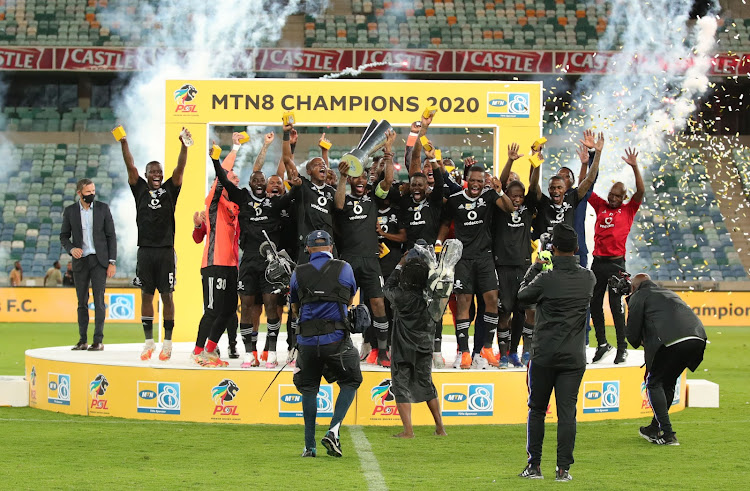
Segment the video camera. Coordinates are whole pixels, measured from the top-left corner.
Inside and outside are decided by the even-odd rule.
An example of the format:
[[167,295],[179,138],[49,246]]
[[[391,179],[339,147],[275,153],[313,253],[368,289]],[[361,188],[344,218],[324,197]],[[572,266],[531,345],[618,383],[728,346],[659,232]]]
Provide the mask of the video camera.
[[265,275],[266,279],[274,288],[273,293],[287,294],[292,273],[296,266],[294,262],[284,250],[277,251],[275,244],[271,241],[264,230],[263,234],[266,239],[259,247],[260,254],[265,257],[267,264]]
[[631,292],[631,275],[623,270],[616,275],[613,275],[609,278],[608,283],[609,288],[615,293],[622,296],[628,296]]
[[543,271],[546,271],[552,269],[552,235],[546,231],[545,233],[541,234],[539,239],[540,245],[538,256],[540,259],[547,262],[543,267]]

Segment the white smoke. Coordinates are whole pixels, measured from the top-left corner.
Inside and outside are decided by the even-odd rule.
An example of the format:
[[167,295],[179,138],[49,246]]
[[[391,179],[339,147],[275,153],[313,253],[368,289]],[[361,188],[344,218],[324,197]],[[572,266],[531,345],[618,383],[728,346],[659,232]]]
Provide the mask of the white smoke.
[[627,147],[635,147],[639,153],[638,163],[647,185],[646,203],[648,203],[649,168],[656,159],[674,151],[675,141],[696,109],[696,103],[709,89],[708,73],[715,44],[717,22],[715,11],[693,23],[689,17],[692,3],[681,0],[654,0],[638,8],[629,0],[613,0],[606,30],[599,40],[598,52],[616,51],[608,61],[605,75],[584,75],[576,86],[570,114],[562,121],[561,129],[554,132],[564,134],[571,150],[561,158],[560,165],[567,165],[575,170],[580,164],[573,150],[585,128],[592,128],[597,132],[604,132],[607,138],[595,191],[605,197],[613,182],[621,181],[625,183],[631,196],[634,191],[633,171],[620,159]]
[[[137,2],[135,12],[129,11],[127,6],[117,7],[110,3],[110,8],[98,15],[105,25],[120,25],[122,35],[131,34],[143,47],[156,48],[148,57],[138,61],[143,70],[134,74],[118,99],[114,101],[114,109],[119,122],[125,126],[130,148],[140,173],[144,172],[146,163],[156,159],[164,164],[165,177],[170,175],[177,162],[163,162],[166,145],[178,145],[177,135],[164,142],[165,81],[171,79],[198,79],[254,76],[253,57],[247,51],[262,46],[271,45],[280,39],[285,24],[289,15],[303,12],[314,14],[325,10],[326,0],[309,1],[295,0],[248,0],[241,2],[222,0],[207,2],[199,0],[164,0],[157,2]],[[117,224],[123,267],[135,264],[135,242],[137,234],[133,199],[126,183],[122,183],[122,188],[115,196],[111,207]],[[121,156],[115,155],[114,159],[122,161]]]

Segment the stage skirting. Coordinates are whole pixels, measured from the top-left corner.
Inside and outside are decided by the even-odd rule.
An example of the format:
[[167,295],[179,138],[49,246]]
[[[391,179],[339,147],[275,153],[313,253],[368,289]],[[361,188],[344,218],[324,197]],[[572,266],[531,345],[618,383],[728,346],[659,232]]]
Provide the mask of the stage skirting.
[[[292,369],[288,367],[274,380],[277,370],[239,368],[240,360],[233,360],[227,369],[211,369],[194,366],[187,360],[191,343],[177,343],[172,361],[160,363],[155,352],[153,361],[141,363],[139,356],[141,345],[107,345],[104,352],[72,352],[69,347],[35,349],[26,352],[26,374],[30,389],[30,405],[35,408],[71,414],[159,420],[251,424],[302,424],[301,397],[292,383]],[[525,423],[527,414],[526,369],[516,369],[479,371],[446,369],[435,371],[433,375],[444,420],[447,425],[470,424],[510,424]],[[588,366],[582,383],[578,400],[578,421],[590,421],[647,417],[651,412],[643,382],[642,351],[631,351],[626,367],[607,363]],[[375,425],[399,425],[400,421],[394,398],[390,390],[390,372],[385,369],[363,365],[363,381],[344,424]],[[318,395],[318,419],[324,424],[332,415],[338,386],[324,381]],[[432,419],[425,403],[413,406],[413,422],[418,425],[432,425]],[[685,374],[678,382],[672,411],[685,408]],[[556,421],[554,394],[548,413],[548,421]],[[286,354],[282,347],[280,359]]]

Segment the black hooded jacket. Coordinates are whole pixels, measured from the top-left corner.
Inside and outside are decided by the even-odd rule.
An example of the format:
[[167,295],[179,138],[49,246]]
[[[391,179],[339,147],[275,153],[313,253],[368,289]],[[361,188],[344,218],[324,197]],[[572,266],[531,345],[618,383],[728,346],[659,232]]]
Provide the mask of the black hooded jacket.
[[585,326],[586,314],[593,292],[596,280],[593,272],[580,266],[578,256],[553,256],[553,269],[542,272],[542,264],[534,263],[527,272],[518,294],[519,301],[525,305],[536,304],[536,315],[531,350],[531,360],[541,366],[555,368],[581,368],[586,366]]
[[[650,370],[656,353],[661,346],[670,344],[683,338],[694,337],[706,340],[707,336],[701,321],[687,304],[675,292],[660,287],[650,280],[645,280],[633,294],[627,297],[628,313],[626,332],[627,339],[634,348],[644,346],[646,366]],[[697,366],[688,367],[694,371]]]

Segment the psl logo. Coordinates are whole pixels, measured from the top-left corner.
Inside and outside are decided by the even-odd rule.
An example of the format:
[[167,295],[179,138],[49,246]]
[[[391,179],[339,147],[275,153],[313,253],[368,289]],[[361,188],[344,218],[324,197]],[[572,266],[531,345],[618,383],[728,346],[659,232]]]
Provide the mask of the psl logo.
[[181,405],[180,396],[180,383],[168,382],[137,381],[137,411],[140,413],[165,414],[171,414],[175,415],[180,414]]
[[487,92],[487,117],[510,118],[529,118],[530,100],[529,93]]
[[174,92],[174,99],[177,104],[175,112],[192,113],[196,112],[196,104],[187,104],[194,100],[198,92],[194,86],[190,84],[185,84]]
[[[302,400],[302,396],[292,384],[279,384],[279,417],[303,417],[301,406]],[[333,386],[329,384],[320,385],[316,399],[317,407],[317,415],[320,417],[332,417],[334,405],[333,402]]]
[[385,379],[376,386],[371,389],[371,399],[376,402],[372,415],[398,416],[399,414],[395,401],[395,397],[391,390],[391,379]]
[[236,405],[231,405],[225,404],[234,400],[238,391],[240,390],[236,383],[230,379],[223,379],[219,384],[211,389],[211,396],[215,406],[213,413],[213,415],[220,415],[227,416],[231,415],[235,416],[239,416]]
[[619,381],[606,381],[602,382],[584,382],[583,414],[594,413],[619,412],[620,385]]
[[98,374],[94,380],[90,382],[89,391],[92,400],[90,407],[91,409],[108,410],[107,400],[102,398],[105,394],[108,388],[109,382],[103,374]]
[[134,294],[109,294],[108,318],[111,320],[135,320],[135,298]]
[[494,408],[494,384],[443,384],[442,411],[442,416],[492,416]]
[[48,373],[48,403],[62,405],[70,405],[70,375],[66,374]]

